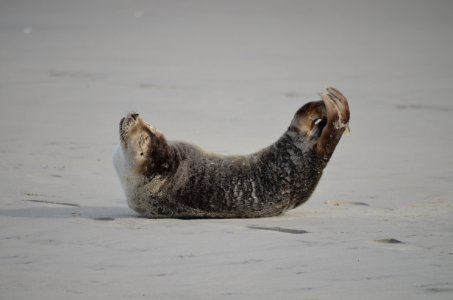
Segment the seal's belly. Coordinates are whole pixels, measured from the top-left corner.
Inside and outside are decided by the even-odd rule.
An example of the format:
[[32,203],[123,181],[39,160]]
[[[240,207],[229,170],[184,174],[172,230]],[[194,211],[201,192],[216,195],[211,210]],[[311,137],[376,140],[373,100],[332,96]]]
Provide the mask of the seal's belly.
[[164,191],[159,194],[163,197],[157,197],[151,200],[158,202],[160,207],[164,206],[178,215],[182,216],[205,217],[235,217],[277,215],[282,213],[286,205],[285,200],[289,200],[284,188],[284,181],[276,182],[271,173],[263,172],[256,164],[250,163],[250,159],[227,160],[217,159],[204,159],[195,163],[188,163],[182,166],[171,180],[164,185]]

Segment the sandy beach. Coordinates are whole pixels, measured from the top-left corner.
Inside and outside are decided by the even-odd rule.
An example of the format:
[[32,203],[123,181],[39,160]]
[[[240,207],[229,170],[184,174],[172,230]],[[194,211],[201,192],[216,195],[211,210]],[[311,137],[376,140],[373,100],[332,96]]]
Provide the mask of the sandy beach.
[[[453,4],[447,1],[208,1],[0,0],[0,299],[401,299],[453,299],[453,18]],[[112,153],[118,142],[118,122],[128,111],[137,111],[171,140],[189,141],[211,151],[229,154],[252,153],[274,142],[287,128],[296,110],[308,101],[319,99],[318,93],[333,84],[348,97],[351,110],[351,134],[342,138],[314,194],[306,204],[279,217],[258,219],[202,220],[144,219],[129,209],[112,165]]]

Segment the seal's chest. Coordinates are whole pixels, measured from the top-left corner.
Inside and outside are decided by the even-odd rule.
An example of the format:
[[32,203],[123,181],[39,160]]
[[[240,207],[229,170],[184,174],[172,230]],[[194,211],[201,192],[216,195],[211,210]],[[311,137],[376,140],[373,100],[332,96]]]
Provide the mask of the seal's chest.
[[140,176],[136,175],[132,170],[130,166],[127,162],[124,156],[122,151],[121,146],[118,146],[115,151],[113,157],[113,163],[123,189],[128,199],[134,198],[138,187],[143,180]]

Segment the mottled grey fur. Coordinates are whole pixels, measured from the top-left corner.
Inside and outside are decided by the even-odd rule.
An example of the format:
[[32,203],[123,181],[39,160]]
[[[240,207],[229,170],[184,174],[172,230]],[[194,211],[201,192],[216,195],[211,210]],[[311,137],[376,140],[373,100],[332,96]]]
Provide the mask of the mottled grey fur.
[[[249,155],[230,156],[208,153],[196,146],[181,142],[167,142],[161,133],[142,121],[137,114],[130,114],[121,122],[120,131],[122,146],[115,163],[128,199],[129,206],[142,215],[148,217],[168,217],[191,218],[201,217],[220,218],[243,218],[273,216],[281,214],[307,201],[320,180],[323,170],[328,162],[349,120],[349,110],[346,99],[336,90],[328,89],[329,93],[323,95],[323,101],[311,102],[300,109],[296,114],[290,127],[277,142],[259,152]],[[127,157],[127,147],[135,147],[133,141],[127,140],[127,134],[132,126],[149,127],[143,134],[149,137],[149,142],[141,144],[141,156],[145,150],[146,159],[132,166]],[[135,133],[142,140],[142,133]],[[131,170],[123,171],[130,164]]]

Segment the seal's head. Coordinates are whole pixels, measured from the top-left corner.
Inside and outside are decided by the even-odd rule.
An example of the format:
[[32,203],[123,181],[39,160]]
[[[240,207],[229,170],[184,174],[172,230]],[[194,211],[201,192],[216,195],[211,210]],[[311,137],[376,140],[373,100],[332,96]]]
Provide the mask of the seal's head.
[[163,134],[149,124],[145,122],[139,114],[133,112],[121,119],[119,126],[120,145],[126,161],[135,172],[142,175],[152,175],[149,173],[158,174],[168,171],[170,167],[168,160],[171,150]]
[[299,136],[303,137],[306,145],[326,160],[330,158],[344,131],[349,129],[349,125],[350,113],[347,99],[343,94],[333,87],[328,87],[326,93],[321,93],[322,101],[309,102],[300,108],[296,113],[292,121],[288,130],[295,133]]

